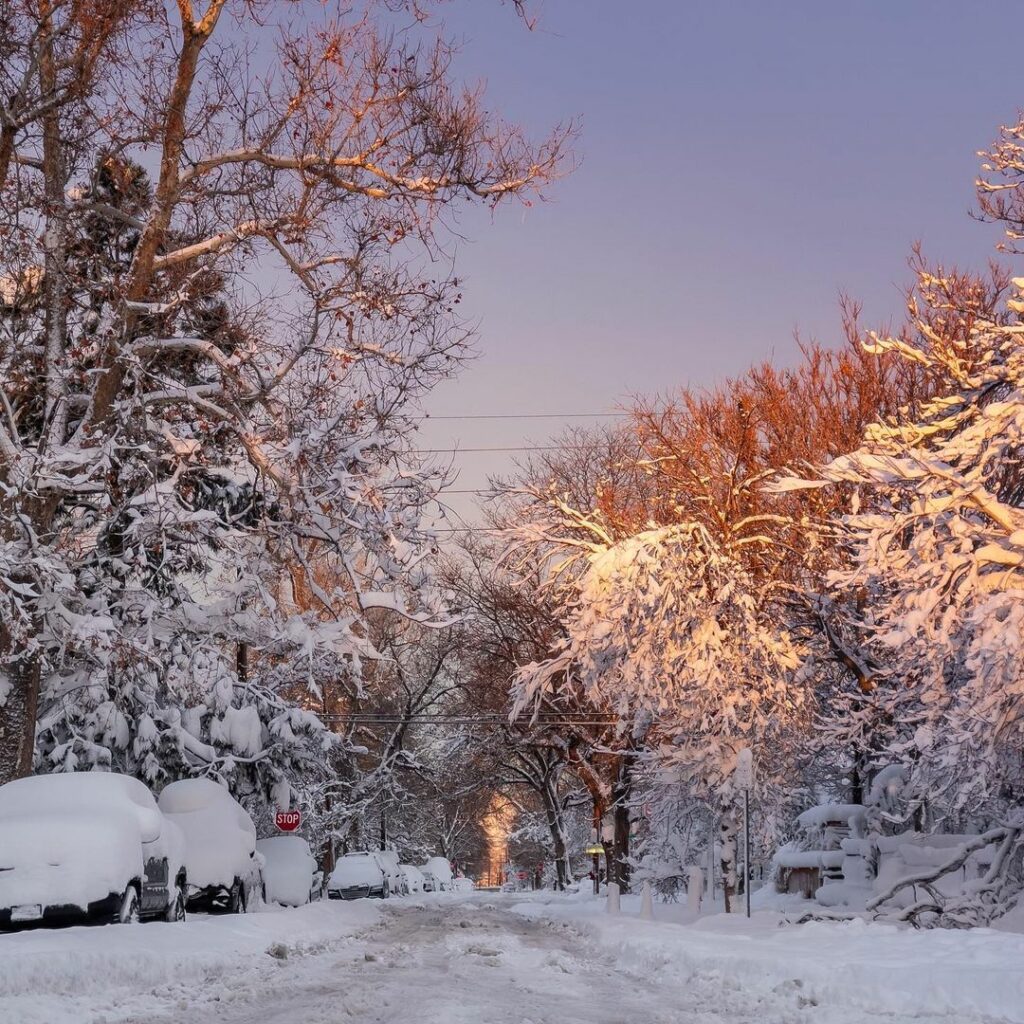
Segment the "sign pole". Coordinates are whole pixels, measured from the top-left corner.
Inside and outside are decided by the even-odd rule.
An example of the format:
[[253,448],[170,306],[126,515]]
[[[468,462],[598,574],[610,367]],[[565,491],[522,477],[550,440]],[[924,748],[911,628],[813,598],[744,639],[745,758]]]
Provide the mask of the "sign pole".
[[744,790],[744,885],[746,918],[751,918],[751,897],[750,888],[751,884],[750,871],[750,855],[751,851],[750,834],[749,788]]
[[744,882],[745,912],[748,919],[751,914],[750,891],[750,818],[749,801],[750,791],[753,787],[754,781],[753,754],[750,748],[744,748],[738,751],[734,773],[735,784],[738,789],[742,789],[744,795],[743,806],[744,825],[743,832],[743,860]]

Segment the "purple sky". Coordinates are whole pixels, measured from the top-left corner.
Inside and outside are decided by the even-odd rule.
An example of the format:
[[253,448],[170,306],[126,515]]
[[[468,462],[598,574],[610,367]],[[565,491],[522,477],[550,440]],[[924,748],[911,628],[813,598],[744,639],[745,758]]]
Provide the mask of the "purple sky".
[[[765,357],[793,360],[795,329],[829,343],[839,338],[837,296],[841,289],[862,300],[869,320],[882,323],[898,313],[910,244],[919,238],[932,258],[980,266],[992,253],[999,232],[968,218],[981,149],[1024,101],[1017,34],[1019,3],[890,2],[675,0],[534,0],[538,29],[527,33],[496,0],[458,0],[442,10],[450,33],[466,40],[459,72],[487,80],[490,104],[538,133],[560,118],[581,114],[580,168],[551,191],[551,203],[463,219],[457,266],[467,280],[465,311],[480,322],[480,358],[430,400],[434,414],[586,412],[614,409],[631,395],[711,383]],[[423,446],[512,445],[541,440],[564,425],[558,421],[437,421],[423,427]],[[508,470],[506,456],[461,454],[459,488],[482,487],[489,472]],[[455,495],[451,506],[472,519],[472,497]]]

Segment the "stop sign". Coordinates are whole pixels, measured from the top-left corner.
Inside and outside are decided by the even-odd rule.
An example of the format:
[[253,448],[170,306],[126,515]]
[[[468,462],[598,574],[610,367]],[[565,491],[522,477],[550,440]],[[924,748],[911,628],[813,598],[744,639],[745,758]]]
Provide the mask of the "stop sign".
[[278,810],[275,819],[277,827],[281,830],[287,832],[295,831],[299,826],[301,822],[301,814],[299,810]]

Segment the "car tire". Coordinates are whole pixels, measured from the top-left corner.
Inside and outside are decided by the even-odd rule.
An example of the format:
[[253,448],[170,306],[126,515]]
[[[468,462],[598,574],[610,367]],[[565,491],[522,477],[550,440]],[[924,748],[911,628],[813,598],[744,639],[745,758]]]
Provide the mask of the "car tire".
[[182,887],[176,887],[165,911],[165,921],[170,923],[177,922],[184,922],[186,919],[186,897]]
[[134,886],[129,885],[123,895],[115,920],[117,924],[135,924],[140,922],[141,917],[138,893]]

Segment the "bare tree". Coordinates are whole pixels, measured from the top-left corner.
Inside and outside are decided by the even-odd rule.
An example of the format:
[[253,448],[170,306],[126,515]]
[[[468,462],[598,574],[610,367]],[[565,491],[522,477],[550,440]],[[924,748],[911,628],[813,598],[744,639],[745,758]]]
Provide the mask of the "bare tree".
[[[419,275],[421,254],[436,254],[444,210],[459,199],[489,203],[535,191],[559,172],[569,128],[536,146],[483,110],[480,96],[451,83],[449,47],[380,30],[370,3],[307,29],[293,6],[229,0],[137,6],[96,2],[5,6],[20,58],[3,69],[21,82],[1,114],[10,164],[0,187],[0,382],[0,664],[0,781],[30,770],[41,677],[58,675],[61,695],[87,692],[73,673],[125,672],[153,657],[152,622],[234,649],[239,641],[283,656],[290,646],[279,603],[268,600],[273,576],[284,561],[298,567],[323,614],[314,628],[319,641],[359,650],[358,617],[375,605],[428,619],[433,613],[422,559],[433,542],[419,527],[419,512],[441,480],[405,453],[412,401],[458,363],[467,334],[456,316],[458,278]],[[180,578],[213,551],[233,551],[240,574],[214,622]],[[249,519],[201,504],[218,487],[250,493]],[[276,55],[266,72],[253,68],[255,39]],[[329,557],[337,575],[325,588],[312,566]]]

